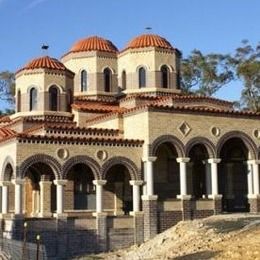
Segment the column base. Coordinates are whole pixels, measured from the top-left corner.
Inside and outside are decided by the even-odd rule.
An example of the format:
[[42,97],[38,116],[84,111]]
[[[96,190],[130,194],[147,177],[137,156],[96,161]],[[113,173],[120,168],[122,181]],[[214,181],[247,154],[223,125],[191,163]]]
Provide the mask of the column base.
[[134,217],[137,216],[143,216],[144,214],[144,212],[142,211],[131,211],[129,214],[129,215]]
[[248,197],[249,202],[250,206],[250,213],[259,213],[260,211],[260,195],[253,194],[249,194]]
[[182,195],[178,198],[181,198],[182,208],[182,220],[191,220],[192,218],[192,210],[191,199],[191,195]]
[[223,195],[219,194],[210,194],[209,193],[208,198],[216,200],[218,200],[222,199]]
[[177,198],[183,200],[191,200],[192,196],[190,195],[177,195]]
[[14,219],[23,219],[24,218],[24,214],[20,213],[22,214],[11,214],[11,218]]
[[104,212],[94,212],[93,211],[92,216],[97,217],[104,217],[108,216],[108,213]]
[[40,213],[39,212],[38,217],[43,218],[49,218],[53,216],[53,214],[51,213],[46,213],[48,212],[44,213]]
[[143,195],[141,196],[142,200],[151,200],[149,201],[153,200],[157,200],[158,198],[158,196],[156,195]]
[[11,218],[11,215],[13,214],[9,213],[1,213],[0,216],[1,219],[7,218]]
[[158,196],[142,196],[143,203],[144,221],[144,241],[146,241],[152,238],[158,233],[157,218],[158,218],[157,213],[157,200]]
[[58,219],[67,219],[68,218],[68,214],[64,213],[54,213],[53,216],[54,217]]
[[138,245],[144,242],[144,213],[140,211],[136,212],[130,212],[130,216],[131,215],[133,216],[134,232],[134,243]]

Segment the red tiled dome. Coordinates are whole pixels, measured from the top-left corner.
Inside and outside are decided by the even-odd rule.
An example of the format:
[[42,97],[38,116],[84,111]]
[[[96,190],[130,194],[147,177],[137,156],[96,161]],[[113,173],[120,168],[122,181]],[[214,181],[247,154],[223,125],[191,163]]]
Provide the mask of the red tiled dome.
[[116,53],[118,50],[116,46],[110,41],[100,37],[94,36],[83,39],[82,39],[75,43],[70,50],[69,53],[74,52],[96,51],[100,51]]
[[145,34],[138,36],[131,40],[127,45],[125,49],[143,48],[146,47],[156,47],[173,50],[174,49],[172,45],[164,38],[158,35],[152,34]]
[[44,56],[44,57],[37,58],[32,60],[28,63],[21,69],[17,72],[24,70],[39,69],[47,69],[60,70],[64,71],[67,70],[63,63],[62,63],[58,60],[54,58],[52,58],[48,56]]

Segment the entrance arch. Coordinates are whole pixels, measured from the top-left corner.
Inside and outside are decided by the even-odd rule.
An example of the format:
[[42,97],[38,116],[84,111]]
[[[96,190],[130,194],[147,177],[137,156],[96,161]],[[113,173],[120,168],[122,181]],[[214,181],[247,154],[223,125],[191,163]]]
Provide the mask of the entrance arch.
[[107,170],[105,174],[105,179],[108,181],[104,187],[104,209],[108,209],[109,211],[113,211],[114,215],[128,215],[133,208],[133,202],[132,189],[130,185],[131,175],[128,169],[125,165],[121,164],[114,164]]
[[247,178],[248,172],[248,167],[247,162],[249,158],[249,150],[241,138],[232,137],[225,142],[222,146],[220,150],[220,154],[221,162],[219,166],[220,169],[219,174],[219,190],[223,197],[222,201],[223,205],[223,210],[229,212],[245,212],[249,211],[249,205],[247,196],[248,192],[248,182]]
[[67,176],[68,182],[65,188],[66,199],[65,202],[65,209],[70,210],[94,210],[96,207],[96,194],[95,187],[93,183],[94,175],[90,167],[83,163],[79,163],[73,165],[68,171]]
[[191,147],[189,151],[188,156],[190,159],[189,167],[188,180],[189,185],[191,194],[197,199],[202,198],[207,194],[209,194],[209,189],[210,185],[209,180],[210,180],[209,167],[208,163],[209,155],[207,149],[207,148],[204,144],[200,144],[198,143]]
[[25,210],[27,217],[31,216],[50,217],[56,210],[56,187],[53,182],[55,179],[55,174],[52,169],[51,166],[46,163],[42,162],[35,162],[30,165],[23,174],[25,181],[24,187],[25,205]]
[[158,201],[164,201],[170,199],[176,198],[179,193],[180,195],[180,182],[179,165],[175,159],[179,157],[176,149],[172,143],[167,142],[160,144],[157,148],[155,152],[155,156],[158,157],[154,163],[154,186],[155,194],[158,195]]

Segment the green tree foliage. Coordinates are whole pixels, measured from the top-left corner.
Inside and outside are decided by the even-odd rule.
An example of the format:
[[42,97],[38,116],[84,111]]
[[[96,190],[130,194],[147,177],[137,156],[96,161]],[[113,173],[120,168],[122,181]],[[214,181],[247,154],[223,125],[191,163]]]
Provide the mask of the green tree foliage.
[[243,81],[244,87],[241,94],[241,98],[240,103],[242,108],[249,109],[260,113],[260,43],[254,47],[246,40],[244,40],[241,47],[237,48],[234,56],[230,60],[230,64],[234,66],[236,73],[237,77]]
[[0,100],[7,101],[10,105],[14,105],[15,99],[14,100],[15,92],[15,74],[9,71],[2,71],[4,72],[0,72]]
[[229,59],[229,55],[216,54],[212,53],[212,54],[203,55],[201,51],[197,50],[193,50],[191,54],[187,58],[182,60],[181,68],[182,80],[182,88],[184,92],[189,93],[194,93],[207,96],[211,96],[215,94],[219,89],[230,82],[234,77],[233,71],[230,66]]

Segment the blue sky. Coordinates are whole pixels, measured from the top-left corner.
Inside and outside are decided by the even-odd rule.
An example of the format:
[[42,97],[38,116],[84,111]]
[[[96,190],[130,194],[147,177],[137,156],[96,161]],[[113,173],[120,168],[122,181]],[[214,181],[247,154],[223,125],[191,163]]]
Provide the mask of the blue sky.
[[[42,54],[41,48],[42,43],[50,44],[49,56],[59,57],[67,51],[76,40],[91,35],[98,35],[112,40],[119,49],[123,48],[130,39],[137,35],[145,32],[145,27],[149,26],[153,28],[152,32],[167,38],[171,43],[182,51],[184,56],[188,55],[190,51],[196,48],[206,53],[213,52],[231,53],[240,43],[244,39],[248,39],[254,44],[260,41],[259,33],[260,17],[260,0],[217,0],[213,1],[205,0],[102,0],[0,0],[0,22],[1,26],[0,43],[0,71],[6,70],[15,71],[29,60]],[[233,100],[239,99],[241,88],[241,82],[237,82],[224,88],[218,93],[217,97]]]

